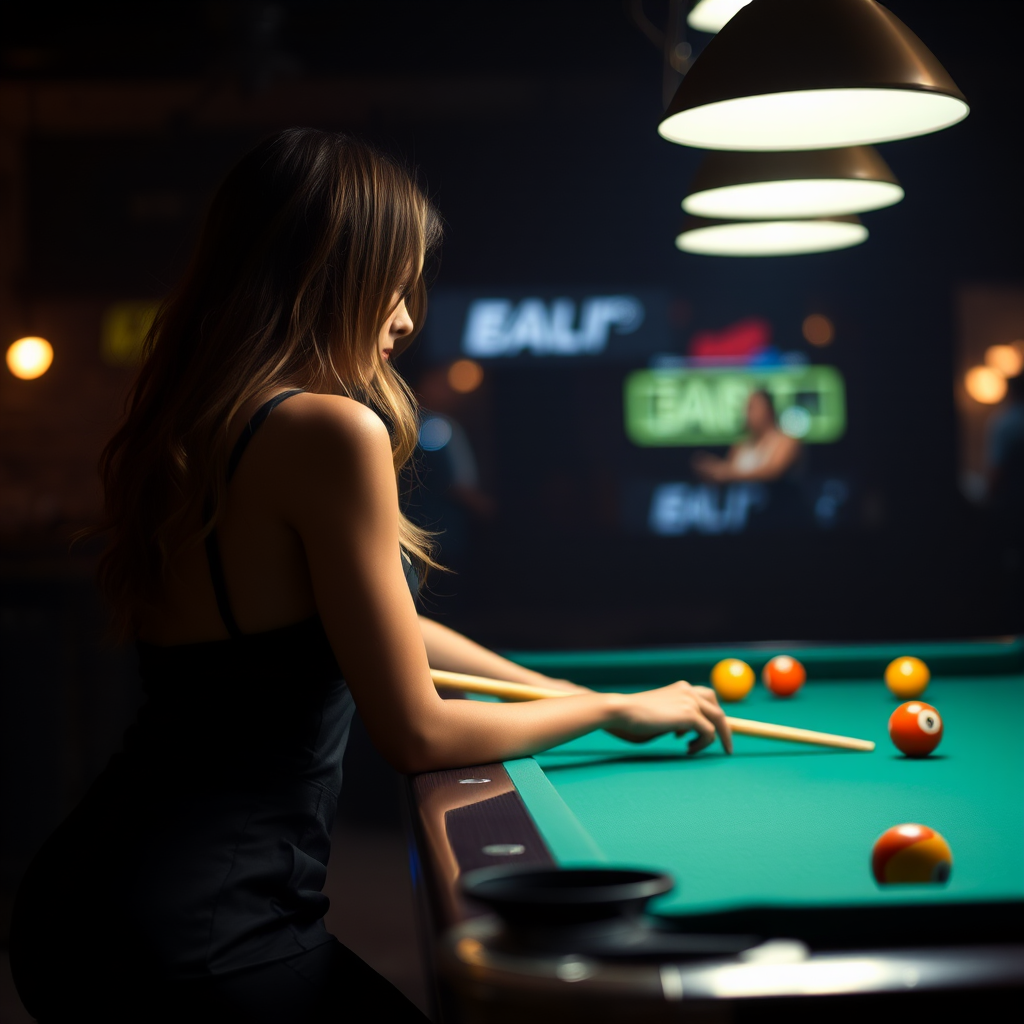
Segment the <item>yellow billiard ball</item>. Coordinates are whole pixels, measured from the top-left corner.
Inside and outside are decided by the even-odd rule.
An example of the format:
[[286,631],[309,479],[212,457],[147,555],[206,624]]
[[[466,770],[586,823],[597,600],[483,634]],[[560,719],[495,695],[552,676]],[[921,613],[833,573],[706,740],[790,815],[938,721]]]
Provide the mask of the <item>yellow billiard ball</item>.
[[751,667],[741,659],[727,658],[717,663],[711,671],[711,683],[720,700],[728,702],[736,702],[745,698],[755,683],[755,676]]
[[916,698],[922,695],[927,688],[930,678],[930,672],[925,663],[916,657],[904,656],[895,659],[886,667],[884,679],[891,692],[902,700]]

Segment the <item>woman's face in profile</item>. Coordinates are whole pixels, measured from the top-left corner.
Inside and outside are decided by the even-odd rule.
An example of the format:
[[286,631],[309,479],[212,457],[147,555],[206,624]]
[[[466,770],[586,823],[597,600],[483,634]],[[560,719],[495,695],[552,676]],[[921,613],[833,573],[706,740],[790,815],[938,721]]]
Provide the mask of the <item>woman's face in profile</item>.
[[382,328],[378,340],[378,350],[382,359],[387,361],[390,357],[396,344],[401,338],[406,336],[414,329],[414,325],[408,312],[405,298],[396,294],[393,300],[398,302],[391,315]]
[[746,414],[747,426],[749,430],[755,433],[762,433],[772,427],[774,419],[769,403],[764,396],[758,393],[754,393],[749,397]]

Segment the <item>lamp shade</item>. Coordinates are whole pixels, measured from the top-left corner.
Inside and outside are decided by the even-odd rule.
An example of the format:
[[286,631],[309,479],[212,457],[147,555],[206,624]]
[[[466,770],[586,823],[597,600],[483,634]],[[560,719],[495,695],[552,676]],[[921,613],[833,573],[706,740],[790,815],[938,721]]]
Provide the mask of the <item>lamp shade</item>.
[[754,0],[738,12],[709,43],[681,83],[660,124],[659,133],[668,140],[700,148],[723,150],[774,151],[827,149],[906,138],[935,131],[960,121],[970,112],[966,100],[943,67],[918,38],[890,12],[874,0]]
[[711,34],[717,33],[740,9],[748,4],[752,0],[697,0],[687,17],[687,24],[693,29]]
[[734,219],[765,219],[842,216],[883,208],[902,200],[904,191],[881,155],[873,147],[858,146],[839,149],[775,153],[710,152],[698,168],[682,206],[687,213],[700,217]]
[[868,232],[856,216],[821,219],[784,219],[741,222],[688,218],[675,240],[676,247],[684,252],[702,255],[757,257],[818,253],[847,248],[860,244],[868,238]]

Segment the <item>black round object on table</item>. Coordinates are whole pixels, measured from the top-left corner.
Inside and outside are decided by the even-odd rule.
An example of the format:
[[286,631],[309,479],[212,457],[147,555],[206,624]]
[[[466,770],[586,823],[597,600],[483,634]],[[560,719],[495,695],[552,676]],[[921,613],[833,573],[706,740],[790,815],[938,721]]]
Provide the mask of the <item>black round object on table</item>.
[[504,866],[473,871],[462,879],[462,889],[467,896],[490,907],[509,924],[542,924],[565,925],[641,915],[649,900],[672,890],[675,881],[668,875],[654,872],[611,868],[583,869],[512,868]]
[[495,911],[505,928],[499,942],[504,948],[536,952],[629,950],[645,943],[650,931],[643,912],[651,898],[669,892],[675,886],[671,877],[662,873],[610,868],[586,869],[517,868],[504,866],[473,871],[461,880],[463,894]]
[[486,941],[492,949],[527,956],[578,954],[607,958],[657,958],[667,956],[677,959],[732,955],[757,943],[752,936],[684,934],[645,914],[647,902],[674,889],[673,877],[660,872],[615,868],[569,869],[499,866],[472,871],[461,878],[461,891],[470,899],[491,909],[502,924]]

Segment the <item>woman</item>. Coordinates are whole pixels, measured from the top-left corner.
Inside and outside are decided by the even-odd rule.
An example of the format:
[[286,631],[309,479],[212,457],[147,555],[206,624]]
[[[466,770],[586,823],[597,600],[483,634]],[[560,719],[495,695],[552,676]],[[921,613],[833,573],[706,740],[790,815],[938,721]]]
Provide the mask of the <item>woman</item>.
[[25,1004],[44,1024],[101,1015],[110,1020],[308,1021],[359,1018],[364,1000],[383,1019],[422,1019],[410,1003],[325,931],[323,886],[343,751],[355,704],[379,750],[403,773],[523,756],[602,727],[637,743],[667,732],[696,732],[690,752],[731,736],[712,692],[683,683],[631,696],[600,695],[562,682],[567,698],[509,706],[438,698],[429,666],[555,685],[415,613],[416,571],[432,564],[427,537],[400,514],[396,477],[415,447],[417,409],[390,358],[411,340],[425,313],[422,263],[438,236],[438,218],[409,176],[392,161],[346,136],[295,128],[261,143],[231,172],[213,201],[192,265],[152,330],[124,424],[108,445],[102,463],[110,544],[101,566],[101,582],[123,637],[136,640],[148,698],[119,755],[37,856],[19,892],[12,935],[12,966]]
[[795,463],[800,453],[801,445],[799,441],[783,432],[778,426],[772,399],[767,391],[760,389],[752,392],[748,400],[746,415],[747,438],[732,446],[726,458],[722,458],[706,453],[700,453],[693,458],[694,470],[705,480],[720,483],[740,481],[774,481],[783,476]]

